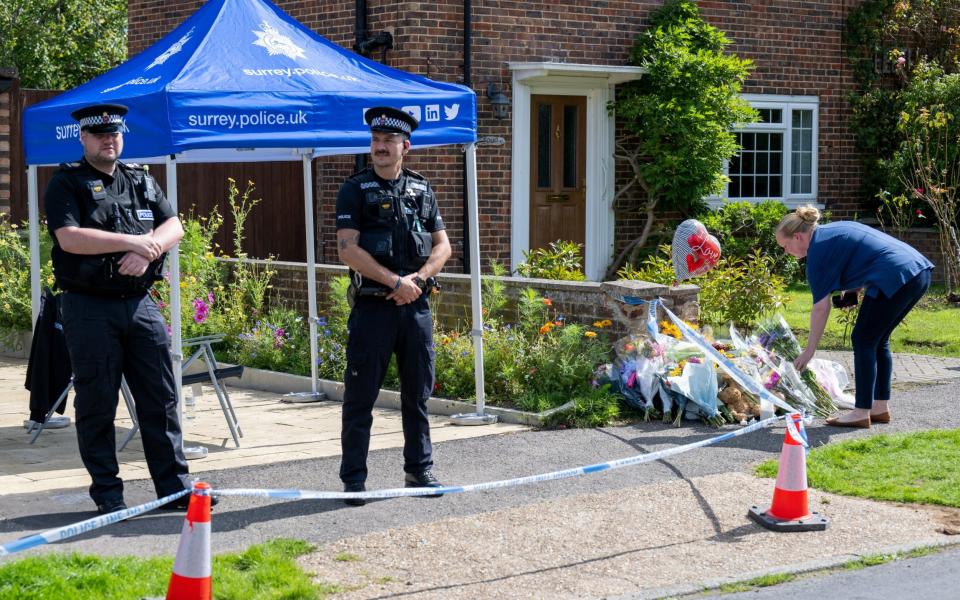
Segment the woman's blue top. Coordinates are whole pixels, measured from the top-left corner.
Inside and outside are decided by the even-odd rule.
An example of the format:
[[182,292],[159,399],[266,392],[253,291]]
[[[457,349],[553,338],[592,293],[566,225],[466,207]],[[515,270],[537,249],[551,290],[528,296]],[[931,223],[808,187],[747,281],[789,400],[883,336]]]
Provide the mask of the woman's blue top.
[[807,253],[806,273],[814,303],[837,291],[864,288],[867,296],[876,297],[881,293],[889,297],[920,272],[934,268],[933,263],[909,245],[872,227],[852,221],[840,221],[815,227]]

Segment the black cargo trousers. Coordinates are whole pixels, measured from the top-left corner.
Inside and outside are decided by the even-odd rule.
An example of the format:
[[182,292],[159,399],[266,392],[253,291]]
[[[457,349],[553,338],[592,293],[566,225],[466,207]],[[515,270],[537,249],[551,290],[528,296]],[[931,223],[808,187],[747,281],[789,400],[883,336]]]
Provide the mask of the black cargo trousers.
[[146,461],[159,498],[190,487],[187,464],[182,449],[182,435],[177,413],[177,400],[166,326],[158,307],[147,293],[114,297],[67,291],[62,296],[62,321],[74,377],[76,426],[80,456],[92,479],[89,495],[98,505],[122,499],[123,484],[119,476],[114,426],[122,375],[126,378],[134,399]]
[[396,354],[401,388],[401,412],[404,437],[404,472],[419,473],[432,468],[432,449],[426,404],[434,385],[434,352],[432,325],[428,294],[424,293],[412,303],[399,306],[392,300],[374,296],[357,296],[348,323],[347,366],[344,378],[345,385],[341,435],[342,455],[340,477],[343,482],[365,482],[367,475],[367,460],[373,416],[372,410],[388,368],[392,353]]

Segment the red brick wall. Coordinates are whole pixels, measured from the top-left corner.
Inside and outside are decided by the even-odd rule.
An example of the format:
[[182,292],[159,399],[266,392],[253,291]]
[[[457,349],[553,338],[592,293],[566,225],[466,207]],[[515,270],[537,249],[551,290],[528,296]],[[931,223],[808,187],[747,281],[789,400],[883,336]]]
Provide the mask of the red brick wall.
[[[559,0],[547,1],[505,0],[473,1],[472,86],[478,94],[479,134],[504,136],[508,144],[499,148],[482,148],[478,151],[481,245],[484,260],[510,261],[510,122],[493,119],[485,92],[488,81],[503,82],[510,97],[508,62],[545,61],[624,65],[633,39],[644,27],[649,10],[662,4],[653,0]],[[734,42],[732,50],[756,64],[744,93],[819,96],[819,199],[832,210],[835,218],[850,218],[858,209],[858,184],[860,168],[849,127],[850,108],[844,97],[854,87],[840,39],[851,0],[835,1],[762,0],[746,2],[724,0],[698,2],[707,20],[727,33]],[[392,32],[395,46],[385,57],[388,65],[439,80],[463,82],[463,2],[459,0],[412,1],[368,0],[368,30]],[[434,184],[454,248],[454,256],[447,270],[459,271],[463,256],[462,157],[455,147],[416,152],[409,157],[407,166],[424,172]],[[198,0],[129,0],[129,49],[131,56],[161,38],[202,4]],[[279,0],[278,5],[307,26],[336,43],[349,48],[354,44],[354,1]],[[353,158],[319,159],[316,164],[318,192],[318,256],[329,262],[336,262],[333,206],[338,185],[353,170]],[[639,233],[640,220],[620,214],[615,233],[620,244]]]
[[6,91],[0,93],[0,212],[9,214],[11,201],[11,162],[10,145],[12,133],[11,129],[12,97],[11,91],[17,88],[11,88]]

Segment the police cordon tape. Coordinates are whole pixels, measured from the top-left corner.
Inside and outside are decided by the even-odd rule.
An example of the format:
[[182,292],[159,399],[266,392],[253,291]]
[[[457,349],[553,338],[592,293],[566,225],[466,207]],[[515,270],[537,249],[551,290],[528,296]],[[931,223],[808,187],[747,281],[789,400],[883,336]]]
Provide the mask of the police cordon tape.
[[28,536],[0,546],[0,557],[20,552],[38,546],[63,540],[145,513],[189,494],[192,490],[186,489],[181,491],[135,507],[100,516],[70,525],[64,526],[41,533]]
[[[723,442],[769,426],[785,416],[780,416],[752,423],[734,431],[677,447],[596,464],[530,476],[459,486],[446,486],[434,488],[402,488],[353,492],[333,492],[292,489],[233,489],[211,490],[214,496],[241,496],[288,500],[325,499],[338,500],[355,498],[378,499],[473,492],[504,488],[568,478],[661,460],[698,448]],[[41,545],[64,540],[146,512],[188,494],[189,489],[175,494],[128,509],[23,538],[0,546],[0,557],[13,554]]]
[[[662,299],[649,300],[620,296],[614,298],[622,302],[635,305],[645,303],[649,304],[647,329],[656,340],[660,335],[656,317],[656,307],[661,307],[686,338],[703,350],[706,355],[740,384],[744,389],[786,411],[787,415],[757,421],[725,434],[673,448],[597,464],[530,476],[461,486],[446,486],[434,488],[401,488],[355,492],[330,492],[293,489],[247,489],[243,488],[216,490],[211,491],[215,496],[241,496],[288,500],[323,499],[379,499],[473,492],[551,481],[600,472],[660,460],[698,448],[723,442],[771,425],[781,419],[785,419],[787,431],[796,442],[805,448],[809,447],[804,425],[810,418],[805,416],[798,426],[788,416],[799,411],[771,393],[742,372],[699,334],[667,308]],[[41,545],[67,539],[146,512],[188,494],[191,490],[184,490],[175,494],[131,508],[27,537],[0,546],[0,557],[12,554]]]

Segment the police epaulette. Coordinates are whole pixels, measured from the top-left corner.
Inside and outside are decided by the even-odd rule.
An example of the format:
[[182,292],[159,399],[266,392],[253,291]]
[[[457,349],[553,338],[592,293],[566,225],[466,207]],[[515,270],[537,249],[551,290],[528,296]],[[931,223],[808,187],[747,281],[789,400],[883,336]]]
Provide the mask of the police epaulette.
[[373,168],[371,166],[367,166],[363,168],[354,172],[350,175],[349,175],[348,179],[351,179],[360,175]]
[[408,176],[418,179],[426,181],[427,179],[425,176],[417,172],[407,168],[403,168],[403,172]]
[[59,166],[60,170],[66,171],[70,170],[74,170],[78,169],[82,167],[82,163],[78,161],[79,162],[61,163]]
[[118,161],[118,164],[123,167],[130,169],[143,171],[149,172],[149,165],[136,163],[125,163]]

